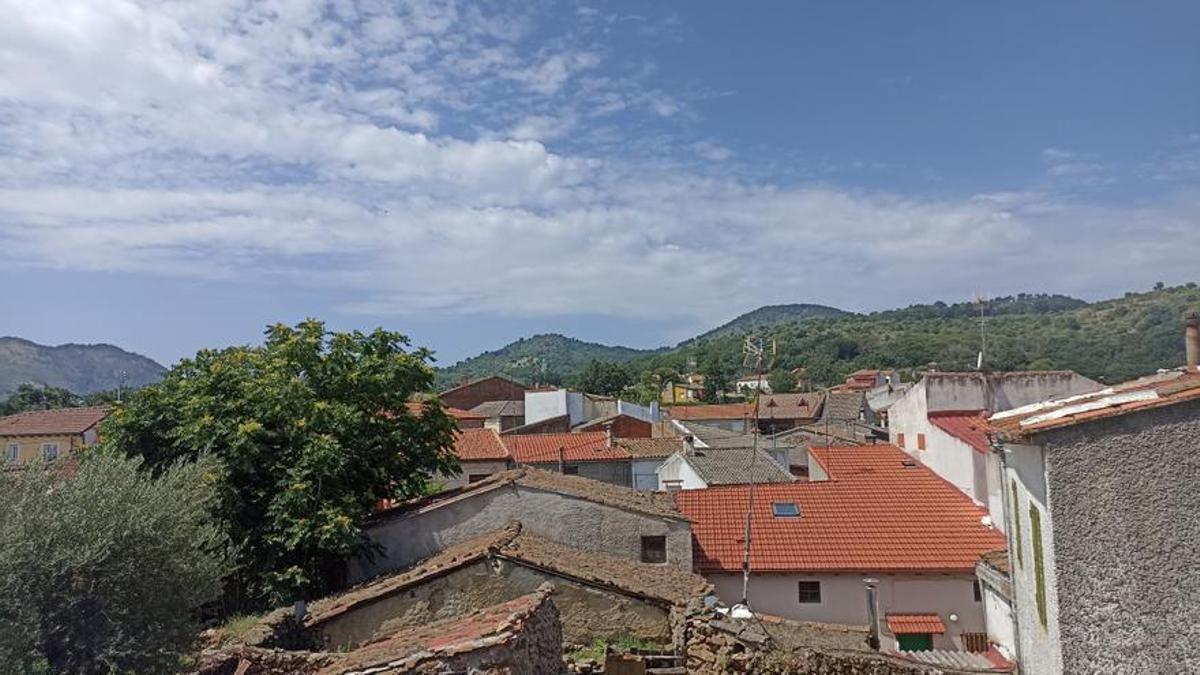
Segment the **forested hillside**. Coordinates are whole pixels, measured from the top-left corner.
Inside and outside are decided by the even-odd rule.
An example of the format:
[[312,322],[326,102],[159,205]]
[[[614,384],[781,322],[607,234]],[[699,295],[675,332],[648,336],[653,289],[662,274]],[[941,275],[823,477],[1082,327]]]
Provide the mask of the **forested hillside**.
[[159,380],[166,369],[151,359],[110,345],[67,344],[56,346],[45,346],[17,337],[0,337],[0,398],[13,394],[22,383],[66,389],[75,394],[84,395],[117,389],[120,385],[136,388]]

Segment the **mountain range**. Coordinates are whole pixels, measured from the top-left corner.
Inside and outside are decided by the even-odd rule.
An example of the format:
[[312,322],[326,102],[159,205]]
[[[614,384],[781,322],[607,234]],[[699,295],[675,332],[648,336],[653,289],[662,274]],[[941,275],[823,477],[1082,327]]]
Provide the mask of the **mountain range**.
[[0,397],[6,397],[23,384],[28,383],[66,389],[76,394],[83,395],[116,389],[120,386],[135,388],[157,381],[167,369],[149,358],[106,344],[67,344],[56,346],[45,346],[18,337],[0,337]]

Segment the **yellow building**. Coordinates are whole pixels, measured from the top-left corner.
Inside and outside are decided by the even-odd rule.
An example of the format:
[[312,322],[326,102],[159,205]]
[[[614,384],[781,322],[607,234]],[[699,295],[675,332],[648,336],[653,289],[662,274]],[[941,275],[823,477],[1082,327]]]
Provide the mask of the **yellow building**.
[[36,459],[51,461],[69,457],[75,452],[98,441],[98,426],[111,409],[106,406],[68,408],[30,411],[0,418],[0,446],[4,465],[9,466],[28,464]]

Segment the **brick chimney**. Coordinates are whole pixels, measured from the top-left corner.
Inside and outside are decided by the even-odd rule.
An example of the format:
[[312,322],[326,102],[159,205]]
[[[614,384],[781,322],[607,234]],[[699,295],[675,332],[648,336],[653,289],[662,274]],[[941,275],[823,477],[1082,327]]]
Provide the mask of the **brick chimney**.
[[1200,312],[1194,311],[1187,312],[1184,316],[1185,328],[1185,347],[1187,371],[1193,373],[1200,372],[1198,365],[1200,361]]

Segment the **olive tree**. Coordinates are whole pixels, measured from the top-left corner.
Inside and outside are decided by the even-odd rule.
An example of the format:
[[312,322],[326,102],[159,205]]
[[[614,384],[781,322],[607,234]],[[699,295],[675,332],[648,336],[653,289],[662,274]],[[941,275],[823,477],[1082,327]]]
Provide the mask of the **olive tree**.
[[6,664],[5,672],[41,672],[74,674],[174,672],[194,645],[197,634],[196,609],[219,598],[230,560],[224,528],[211,517],[220,478],[219,466],[209,459],[170,466],[155,476],[143,469],[141,460],[98,451],[84,458],[72,475],[41,465],[0,473],[0,595],[0,663]]

